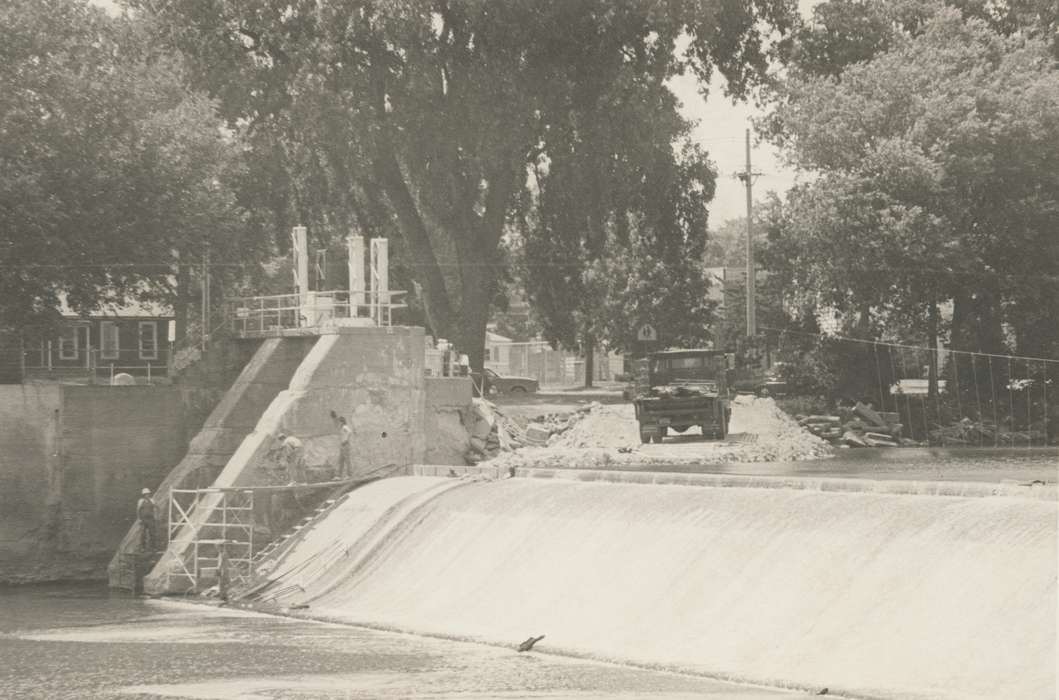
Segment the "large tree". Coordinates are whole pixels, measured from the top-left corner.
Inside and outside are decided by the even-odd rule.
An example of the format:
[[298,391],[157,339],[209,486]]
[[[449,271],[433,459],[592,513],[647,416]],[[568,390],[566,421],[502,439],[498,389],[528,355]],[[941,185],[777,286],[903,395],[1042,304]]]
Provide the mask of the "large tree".
[[5,28],[5,40],[0,46],[0,235],[0,326],[17,327],[53,321],[62,296],[74,310],[88,313],[104,302],[139,297],[171,302],[186,298],[190,280],[184,273],[189,256],[200,262],[204,244],[212,240],[218,262],[246,260],[251,249],[241,244],[246,221],[232,188],[240,175],[240,151],[231,134],[223,133],[212,100],[188,92],[181,77],[181,61],[152,49],[137,22],[112,17],[80,0],[15,0],[0,7],[0,22]]
[[[163,37],[182,49],[195,67],[194,82],[219,98],[231,124],[245,124],[266,185],[262,190],[281,223],[308,223],[319,241],[353,226],[370,235],[395,235],[403,263],[421,287],[428,326],[457,341],[480,367],[490,303],[497,293],[500,240],[529,183],[527,170],[576,149],[578,176],[589,189],[610,170],[626,168],[614,143],[592,139],[593,127],[658,98],[660,85],[675,73],[692,69],[705,79],[718,68],[737,91],[766,67],[766,33],[789,24],[792,6],[788,0],[666,2],[591,0],[580,2],[482,2],[478,0],[302,2],[283,0],[126,0],[155,19]],[[603,191],[593,194],[596,227],[603,225],[607,202]],[[689,36],[686,51],[676,51],[679,37]],[[584,230],[563,230],[561,235],[582,238]]]
[[[924,4],[928,15],[914,33],[897,33],[888,49],[833,76],[798,73],[783,85],[780,102],[772,115],[774,133],[793,164],[821,176],[789,193],[783,260],[791,284],[846,312],[855,333],[871,338],[880,319],[933,346],[945,329],[938,306],[953,302],[951,344],[959,349],[1050,356],[1059,351],[1059,332],[1045,310],[1059,301],[1059,243],[1054,216],[1059,206],[1059,77],[1048,43],[1027,32],[1005,36],[984,19],[970,18],[953,8]],[[1007,343],[1010,328],[1016,335],[1014,347]]]

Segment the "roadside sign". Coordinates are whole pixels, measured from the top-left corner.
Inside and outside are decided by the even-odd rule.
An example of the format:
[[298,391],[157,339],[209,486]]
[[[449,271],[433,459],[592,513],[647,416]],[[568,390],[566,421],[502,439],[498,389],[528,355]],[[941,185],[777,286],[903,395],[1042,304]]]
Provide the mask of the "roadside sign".
[[657,330],[650,324],[645,324],[639,328],[637,335],[637,340],[642,341],[657,341]]

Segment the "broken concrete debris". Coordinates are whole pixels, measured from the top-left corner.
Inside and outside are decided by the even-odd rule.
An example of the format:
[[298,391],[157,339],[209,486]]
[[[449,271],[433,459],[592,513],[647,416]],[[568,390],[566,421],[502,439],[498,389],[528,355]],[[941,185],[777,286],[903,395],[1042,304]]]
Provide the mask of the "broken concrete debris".
[[572,413],[556,413],[539,416],[525,426],[500,411],[494,403],[476,397],[472,403],[472,409],[467,421],[470,435],[469,448],[465,457],[468,464],[474,465],[493,458],[502,452],[510,452],[525,446],[542,447],[552,443],[557,435],[568,430],[590,412],[601,405],[597,402],[592,402]]
[[836,446],[863,447],[895,447],[916,442],[900,437],[903,428],[897,413],[875,411],[871,406],[858,402],[851,408],[841,408],[838,415],[821,415],[797,416],[798,423],[814,434]]

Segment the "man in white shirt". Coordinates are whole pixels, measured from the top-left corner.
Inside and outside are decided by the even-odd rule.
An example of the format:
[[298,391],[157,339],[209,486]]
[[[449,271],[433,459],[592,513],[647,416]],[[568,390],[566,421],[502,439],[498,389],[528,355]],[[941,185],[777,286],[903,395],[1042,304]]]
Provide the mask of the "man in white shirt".
[[338,476],[339,479],[352,477],[351,448],[350,439],[351,441],[352,431],[345,417],[338,417],[339,429],[340,448],[339,453]]
[[279,462],[286,468],[290,484],[304,483],[305,479],[304,470],[304,446],[301,440],[293,436],[289,436],[284,433],[277,434],[278,448],[272,452],[279,452]]

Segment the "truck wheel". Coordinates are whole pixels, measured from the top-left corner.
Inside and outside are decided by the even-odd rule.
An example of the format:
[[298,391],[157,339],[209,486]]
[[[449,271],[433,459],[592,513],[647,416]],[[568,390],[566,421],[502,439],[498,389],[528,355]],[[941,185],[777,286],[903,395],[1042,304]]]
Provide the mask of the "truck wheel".
[[640,433],[640,437],[641,443],[646,444],[650,443],[651,439],[651,435],[641,430]]

